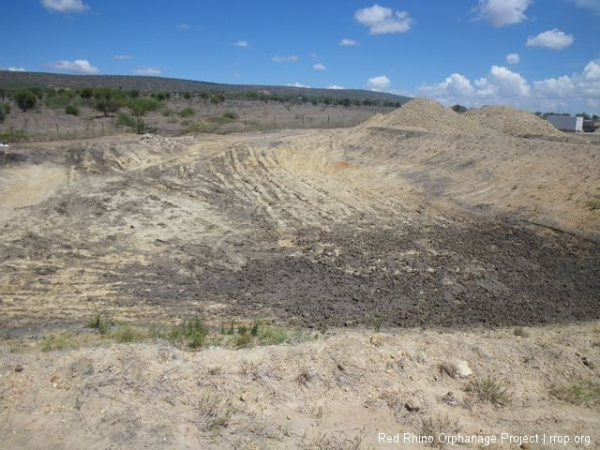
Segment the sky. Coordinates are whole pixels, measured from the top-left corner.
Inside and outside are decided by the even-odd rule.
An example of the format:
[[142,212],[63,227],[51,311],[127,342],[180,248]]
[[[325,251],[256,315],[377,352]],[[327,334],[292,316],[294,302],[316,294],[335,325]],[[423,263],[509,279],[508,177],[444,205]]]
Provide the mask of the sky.
[[414,97],[429,97],[448,105],[460,104],[469,107],[496,104],[510,105],[530,110],[600,114],[600,0],[302,0],[137,0],[5,0],[2,10],[0,69],[20,71],[115,75],[146,75],[235,84],[288,85],[321,88],[369,89]]

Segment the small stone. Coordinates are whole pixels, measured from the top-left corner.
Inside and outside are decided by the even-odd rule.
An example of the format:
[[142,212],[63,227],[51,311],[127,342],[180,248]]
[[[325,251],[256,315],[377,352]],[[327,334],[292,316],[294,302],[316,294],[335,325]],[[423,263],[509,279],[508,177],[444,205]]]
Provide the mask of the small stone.
[[404,406],[405,406],[406,410],[410,412],[416,412],[420,411],[420,407],[413,402],[411,401],[407,401],[409,402],[406,402]]
[[383,339],[381,336],[377,335],[374,335],[370,337],[370,341],[371,345],[377,346],[381,346],[383,343]]
[[22,372],[24,369],[24,368],[21,364],[15,366],[14,371],[18,373],[18,372]]
[[522,443],[520,446],[521,449],[525,450],[529,450],[531,447],[529,443]]

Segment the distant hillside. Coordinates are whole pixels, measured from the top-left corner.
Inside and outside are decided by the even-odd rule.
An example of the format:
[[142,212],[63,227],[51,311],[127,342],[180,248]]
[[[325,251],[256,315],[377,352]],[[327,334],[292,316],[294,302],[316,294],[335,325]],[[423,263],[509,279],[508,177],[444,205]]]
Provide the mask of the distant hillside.
[[411,99],[408,97],[365,90],[341,89],[323,89],[282,86],[252,85],[239,85],[225,84],[157,77],[109,75],[71,75],[33,72],[20,72],[0,71],[0,88],[13,89],[25,88],[34,86],[64,88],[107,87],[127,89],[135,89],[143,91],[193,92],[210,91],[220,91],[226,94],[233,94],[254,91],[266,90],[276,95],[303,95],[309,97],[329,97],[333,99],[347,98],[352,100],[361,99],[398,102],[405,103]]

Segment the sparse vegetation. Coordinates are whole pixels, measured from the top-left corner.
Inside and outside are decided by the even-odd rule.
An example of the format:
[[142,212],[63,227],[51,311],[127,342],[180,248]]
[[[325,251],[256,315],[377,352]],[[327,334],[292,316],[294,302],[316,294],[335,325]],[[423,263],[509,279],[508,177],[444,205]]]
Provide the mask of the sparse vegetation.
[[565,385],[558,386],[557,384],[550,389],[550,394],[554,397],[562,401],[577,405],[584,405],[589,407],[600,405],[600,382],[590,379],[570,383]]
[[461,428],[457,420],[453,421],[447,416],[441,416],[437,415],[433,417],[428,417],[421,420],[418,432],[419,435],[426,438],[433,437],[433,442],[428,443],[432,446],[437,447],[443,447],[445,443],[440,441],[440,435],[449,435],[459,433]]
[[513,334],[516,336],[525,338],[529,337],[529,332],[525,329],[522,327],[517,327],[513,330]]
[[100,312],[94,312],[89,318],[87,324],[88,327],[96,330],[103,335],[107,334],[110,328],[112,322],[111,319],[104,314]]
[[132,129],[136,128],[137,124],[136,120],[130,115],[124,112],[120,112],[115,120],[115,125],[121,127],[128,127]]
[[188,118],[193,116],[197,113],[196,112],[193,108],[189,107],[186,107],[179,112],[179,116],[182,118]]
[[196,425],[201,432],[216,433],[230,425],[235,415],[242,410],[238,407],[227,397],[222,396],[217,393],[209,393],[202,396],[195,405],[196,420]]
[[197,318],[185,321],[181,324],[172,328],[169,333],[168,336],[169,341],[175,344],[194,349],[200,348],[205,342],[209,332],[207,328],[201,320]]
[[596,196],[594,199],[590,200],[586,203],[587,207],[591,210],[600,210],[600,196]]
[[465,384],[464,389],[467,392],[475,394],[480,401],[502,406],[507,405],[510,401],[511,395],[506,387],[505,387],[499,382],[491,378],[479,378],[474,380],[469,381]]

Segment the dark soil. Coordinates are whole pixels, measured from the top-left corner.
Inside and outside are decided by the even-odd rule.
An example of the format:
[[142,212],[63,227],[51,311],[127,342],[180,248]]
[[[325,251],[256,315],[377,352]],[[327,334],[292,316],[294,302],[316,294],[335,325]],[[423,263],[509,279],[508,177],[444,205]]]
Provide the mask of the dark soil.
[[[278,320],[316,328],[362,325],[370,326],[379,321],[388,326],[439,326],[443,327],[528,325],[600,319],[600,253],[599,244],[564,235],[541,238],[526,228],[511,223],[499,224],[476,222],[461,230],[433,226],[426,229],[382,228],[368,231],[351,226],[340,227],[329,233],[318,230],[301,230],[297,243],[300,249],[274,249],[257,253],[255,242],[238,243],[240,251],[247,251],[248,262],[239,270],[218,266],[205,248],[171,244],[186,253],[186,274],[192,273],[202,266],[200,274],[182,276],[180,263],[167,259],[154,262],[150,267],[134,266],[111,281],[119,284],[125,292],[136,292],[146,302],[163,306],[174,314],[180,312],[178,305],[191,297],[200,302],[218,302],[227,306],[218,313],[224,318],[238,317],[245,318],[275,316]],[[206,316],[215,312],[199,307],[195,313]]]

